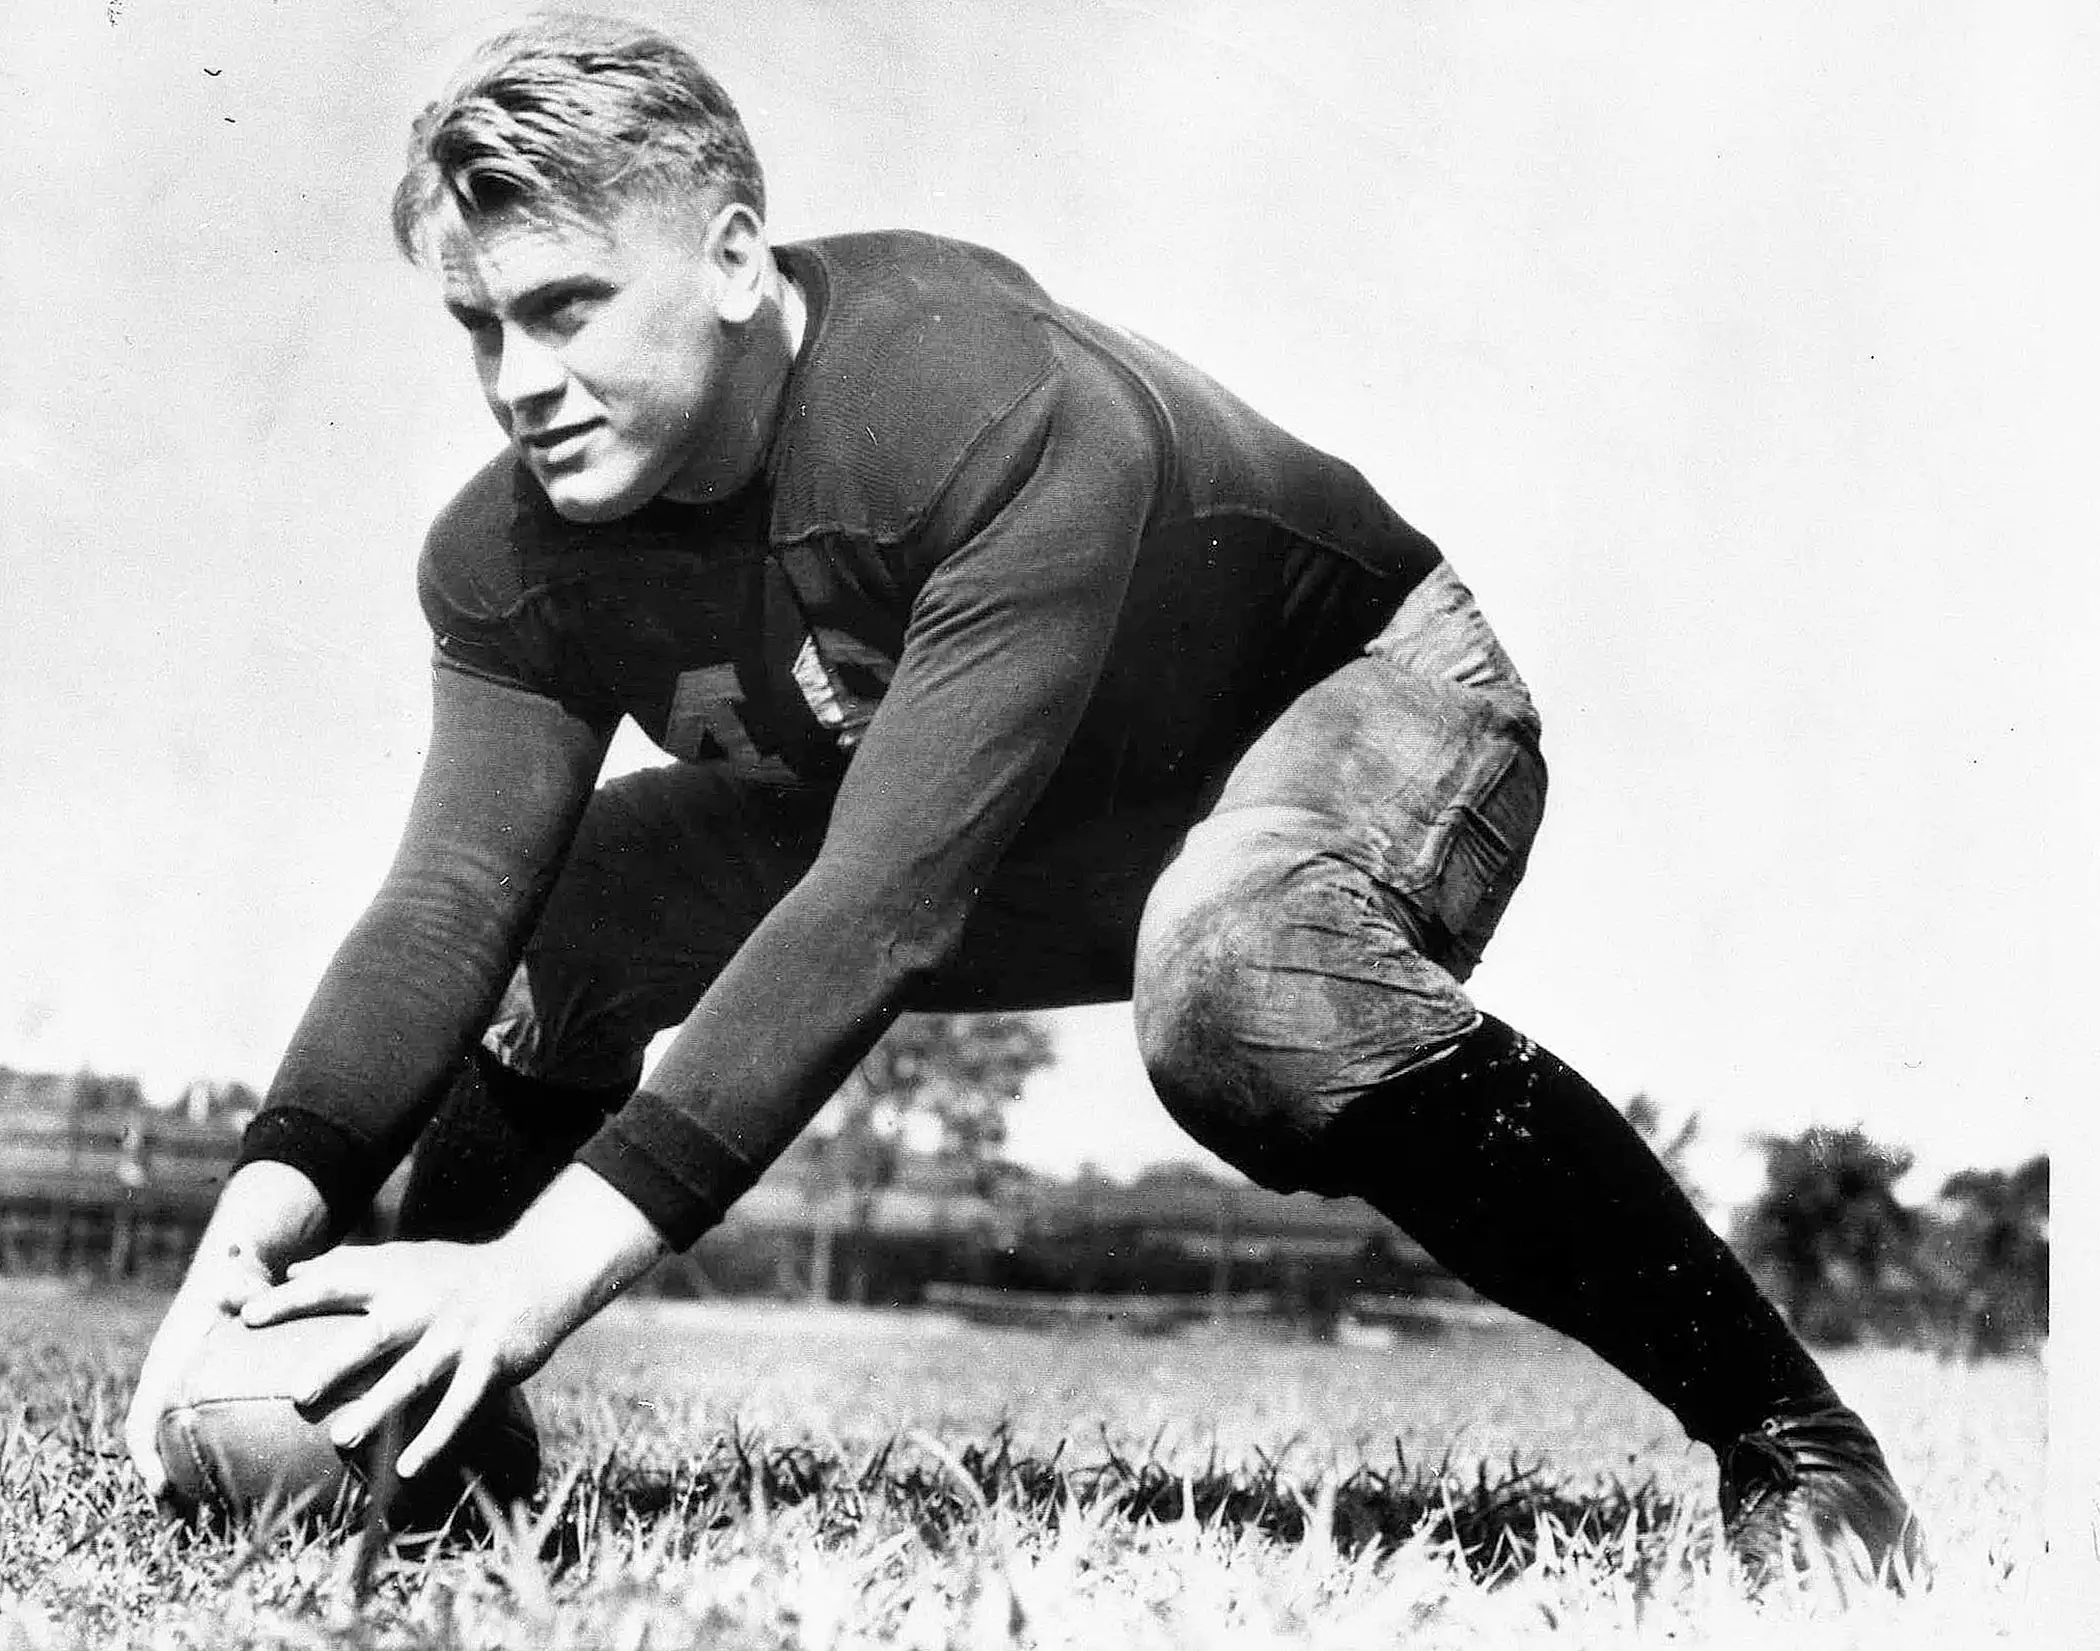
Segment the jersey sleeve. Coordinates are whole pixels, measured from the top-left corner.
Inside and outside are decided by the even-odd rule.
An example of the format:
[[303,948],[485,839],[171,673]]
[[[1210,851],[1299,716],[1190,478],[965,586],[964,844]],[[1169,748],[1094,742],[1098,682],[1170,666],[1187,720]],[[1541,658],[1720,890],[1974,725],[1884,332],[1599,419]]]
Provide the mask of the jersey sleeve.
[[990,429],[935,510],[928,532],[938,556],[915,600],[897,672],[841,785],[825,843],[809,873],[771,912],[712,985],[642,1089],[586,1146],[580,1158],[638,1204],[672,1244],[683,1249],[714,1223],[800,1131],[892,1021],[905,997],[953,954],[977,895],[1059,763],[1102,671],[1161,474],[1163,441],[1142,394],[1108,368],[1077,352]]
[[578,691],[578,684],[564,679],[557,647],[528,597],[527,557],[543,536],[544,496],[507,453],[486,464],[439,513],[425,539],[417,569],[417,596],[432,635],[437,665],[493,684],[564,701],[589,715],[597,715],[599,694]]
[[580,715],[554,699],[448,661],[442,652],[433,676],[433,734],[398,852],[377,894],[333,957],[283,1058],[262,1109],[244,1136],[240,1162],[268,1159],[289,1163],[315,1182],[339,1226],[356,1220],[440,1100],[458,1062],[486,1024],[576,829],[611,737],[612,721]]

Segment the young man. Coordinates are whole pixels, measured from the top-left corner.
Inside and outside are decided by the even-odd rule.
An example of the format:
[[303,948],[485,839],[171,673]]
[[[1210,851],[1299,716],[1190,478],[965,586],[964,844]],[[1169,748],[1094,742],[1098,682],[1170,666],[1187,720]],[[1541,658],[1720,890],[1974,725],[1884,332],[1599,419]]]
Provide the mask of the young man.
[[[1166,351],[1062,307],[996,254],[918,234],[872,234],[772,247],[757,162],[729,100],[676,43],[625,24],[549,19],[489,42],[418,121],[394,219],[403,252],[437,271],[508,447],[437,520],[420,571],[436,644],[432,745],[396,863],[319,986],[143,1374],[130,1439],[148,1481],[165,1384],[210,1316],[362,1308],[387,1374],[332,1422],[346,1443],[425,1389],[444,1397],[400,1463],[412,1475],[494,1384],[517,1380],[654,1260],[699,1238],[804,1126],[900,1010],[1021,1008],[1130,997],[1150,1076],[1189,1132],[1266,1186],[1368,1198],[1479,1291],[1585,1343],[1652,1393],[1718,1455],[1728,1538],[1760,1570],[1808,1545],[1859,1539],[1872,1563],[1915,1554],[1908,1512],[1873,1439],[1626,1123],[1577,1073],[1473,1005],[1462,989],[1522,873],[1545,796],[1537,717],[1524,684],[1448,563],[1344,464],[1300,444]],[[415,1143],[397,1244],[329,1248]],[[625,714],[679,761],[592,789],[616,721]],[[650,1036],[677,1025],[670,1053],[641,1083]]]

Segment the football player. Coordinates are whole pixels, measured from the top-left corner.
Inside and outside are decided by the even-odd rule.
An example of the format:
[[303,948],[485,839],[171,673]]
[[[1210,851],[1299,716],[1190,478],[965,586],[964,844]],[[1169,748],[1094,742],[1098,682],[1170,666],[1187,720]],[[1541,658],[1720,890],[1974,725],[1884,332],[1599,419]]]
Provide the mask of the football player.
[[[1578,1072],[1474,1003],[1465,986],[1523,873],[1547,792],[1539,716],[1525,683],[1451,563],[1346,464],[1295,439],[1185,361],[1060,302],[998,253],[919,233],[772,242],[759,163],[729,98],[680,44],[639,26],[575,16],[541,20],[487,42],[417,121],[393,219],[402,252],[434,273],[507,447],[436,519],[418,573],[434,644],[432,738],[397,860],[321,980],[143,1373],[129,1437],[149,1483],[165,1384],[212,1314],[362,1310],[383,1376],[332,1423],[346,1445],[425,1391],[444,1395],[399,1462],[412,1476],[496,1384],[516,1382],[654,1261],[703,1235],[806,1125],[900,1011],[1018,1009],[1129,998],[1149,1077],[1189,1133],[1265,1187],[1368,1199],[1479,1293],[1578,1340],[1644,1387],[1717,1454],[1727,1540],[1755,1573],[1822,1545],[1899,1574],[1918,1559],[1915,1524],[1872,1435],[1630,1125]],[[334,1245],[413,1146],[398,1243]],[[629,716],[677,761],[596,785],[619,719]],[[645,1076],[644,1047],[675,1026],[668,1054]]]

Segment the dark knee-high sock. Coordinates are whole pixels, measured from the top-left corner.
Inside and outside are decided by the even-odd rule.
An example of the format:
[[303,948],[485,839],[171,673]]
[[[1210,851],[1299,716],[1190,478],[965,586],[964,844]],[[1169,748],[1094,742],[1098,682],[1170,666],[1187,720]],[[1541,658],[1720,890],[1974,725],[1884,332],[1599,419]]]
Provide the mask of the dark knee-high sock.
[[627,1091],[588,1090],[542,1082],[512,1072],[484,1050],[476,1049],[460,1073],[418,1143],[401,1206],[399,1229],[402,1238],[484,1241],[503,1233],[569,1162],[609,1114],[625,1102]]
[[1481,1294],[1585,1344],[1668,1406],[1693,1438],[1719,1448],[1783,1408],[1831,1401],[1831,1389],[1811,1356],[1635,1130],[1588,1082],[1537,1044],[1491,1017],[1441,1057],[1351,1104],[1332,1138],[1341,1180],[1415,1238],[1437,1261]]

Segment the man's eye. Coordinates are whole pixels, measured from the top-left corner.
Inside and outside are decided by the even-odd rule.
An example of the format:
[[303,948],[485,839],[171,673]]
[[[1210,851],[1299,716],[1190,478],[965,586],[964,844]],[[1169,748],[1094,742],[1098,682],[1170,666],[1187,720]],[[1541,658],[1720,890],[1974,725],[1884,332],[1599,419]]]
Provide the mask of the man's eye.
[[565,335],[575,332],[588,320],[591,312],[591,305],[588,299],[579,295],[561,299],[549,306],[542,314],[542,324],[550,331]]

